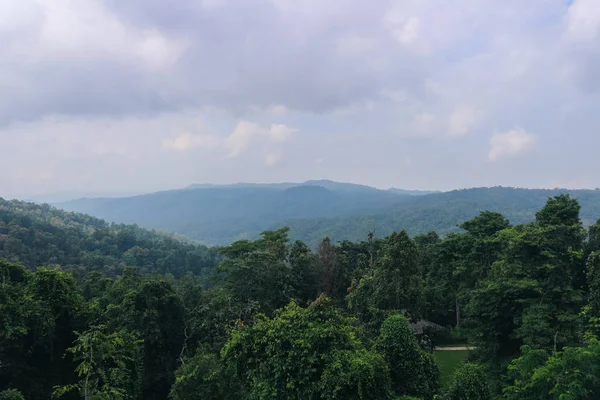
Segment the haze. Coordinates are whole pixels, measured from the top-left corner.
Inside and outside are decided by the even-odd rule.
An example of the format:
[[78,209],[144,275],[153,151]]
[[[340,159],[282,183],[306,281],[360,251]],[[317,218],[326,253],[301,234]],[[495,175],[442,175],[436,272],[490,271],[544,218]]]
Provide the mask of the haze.
[[361,183],[383,188],[434,189],[497,185],[531,187],[597,187],[600,158],[596,155],[600,140],[600,2],[596,0],[464,0],[457,2],[426,0],[381,1],[355,0],[179,0],[173,3],[155,0],[3,0],[0,4],[0,196],[23,196],[54,192],[134,193],[181,187],[194,183],[268,182],[325,179]]

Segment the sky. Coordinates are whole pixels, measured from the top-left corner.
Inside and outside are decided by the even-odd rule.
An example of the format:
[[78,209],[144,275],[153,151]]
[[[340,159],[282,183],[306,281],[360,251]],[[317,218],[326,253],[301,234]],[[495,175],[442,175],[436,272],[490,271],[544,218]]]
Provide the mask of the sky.
[[366,184],[382,188],[439,189],[491,186],[596,188],[600,181],[600,0],[301,0],[1,0],[0,13],[0,196],[69,192],[147,192],[204,183],[269,182],[325,179]]

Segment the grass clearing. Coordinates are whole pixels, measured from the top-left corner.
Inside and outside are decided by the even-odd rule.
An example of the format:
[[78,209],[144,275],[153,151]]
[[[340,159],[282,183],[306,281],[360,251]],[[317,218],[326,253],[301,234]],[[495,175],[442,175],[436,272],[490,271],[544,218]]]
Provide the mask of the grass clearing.
[[469,350],[457,350],[455,351],[435,351],[434,356],[439,369],[439,373],[440,387],[443,389],[448,387],[451,383],[454,372],[468,356],[470,352]]

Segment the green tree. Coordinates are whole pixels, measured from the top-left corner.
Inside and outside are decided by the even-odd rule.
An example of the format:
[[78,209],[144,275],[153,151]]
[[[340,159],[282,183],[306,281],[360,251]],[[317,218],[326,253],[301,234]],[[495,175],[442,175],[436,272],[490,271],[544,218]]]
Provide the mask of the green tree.
[[579,215],[579,204],[564,194],[550,199],[538,213],[536,222],[502,230],[497,237],[502,244],[502,252],[499,260],[494,263],[487,279],[481,281],[472,293],[469,308],[471,335],[485,359],[497,362],[517,356],[520,346],[526,345],[536,348],[559,349],[564,345],[578,342],[581,333],[579,312],[583,304],[583,295],[579,281],[582,269],[583,241],[583,231]]
[[523,354],[512,362],[509,369],[514,382],[503,390],[505,400],[522,400],[536,398],[554,400],[568,399],[573,400],[596,399],[600,397],[600,342],[594,337],[590,337],[584,347],[566,347],[562,350],[549,355],[543,350],[535,350],[527,346],[523,347]]
[[386,319],[381,327],[380,334],[376,342],[376,348],[384,357],[389,367],[392,389],[397,396],[407,395],[431,399],[438,390],[438,369],[432,356],[421,349],[417,342],[407,319],[401,315],[392,315]]
[[288,257],[291,271],[291,284],[293,287],[293,297],[304,303],[312,301],[318,297],[321,284],[319,275],[318,260],[307,245],[300,241],[297,241],[291,246]]
[[169,283],[163,280],[151,280],[140,284],[138,288],[127,292],[122,303],[113,311],[114,317],[118,322],[117,327],[124,328],[130,331],[138,331],[143,342],[142,358],[143,372],[142,378],[141,395],[143,399],[165,399],[175,378],[174,374],[185,343],[185,324],[184,317],[185,313],[181,300]]
[[6,389],[8,390],[1,391],[0,394],[0,400],[25,400],[25,399],[22,394],[18,391],[14,389]]
[[[587,284],[589,292],[588,297],[588,304],[587,315],[591,323],[598,325],[600,322],[600,252],[592,252],[588,258],[587,263]],[[600,333],[599,331],[594,333]]]
[[142,343],[137,334],[122,330],[110,333],[107,332],[105,326],[95,326],[82,333],[78,333],[73,347],[66,350],[74,355],[74,360],[79,363],[75,371],[80,379],[77,383],[55,388],[54,396],[61,397],[74,390],[78,392],[84,400],[92,399],[99,400],[114,400],[137,399],[140,393],[141,375],[141,347]]
[[250,399],[341,399],[345,398],[362,399],[384,399],[389,391],[389,377],[386,365],[381,356],[368,352],[358,338],[358,332],[350,320],[328,305],[329,300],[321,296],[307,308],[302,308],[292,302],[272,318],[258,317],[253,326],[241,326],[236,329],[222,351],[224,362],[235,365],[238,376],[248,390]]
[[0,388],[17,388],[29,399],[43,398],[49,394],[54,386],[69,383],[74,377],[74,365],[70,357],[62,357],[74,338],[73,331],[83,324],[80,313],[84,307],[83,300],[77,290],[72,276],[59,270],[40,268],[34,273],[28,273],[20,266],[0,261],[0,358],[2,365],[0,369]]
[[454,374],[452,384],[442,397],[443,400],[492,400],[492,395],[488,384],[489,378],[486,374],[484,369],[481,365],[469,363],[465,363],[456,370]]
[[386,314],[393,311],[398,312],[411,312],[414,316],[420,313],[422,304],[423,282],[418,250],[413,240],[408,237],[406,230],[399,233],[393,233],[388,239],[382,250],[372,271],[367,271],[363,277],[351,286],[348,302],[350,309],[362,320],[374,326],[379,326]]
[[233,398],[240,399],[246,397],[232,365],[222,362],[218,354],[213,353],[210,348],[199,347],[193,357],[185,360],[176,372],[176,379],[168,398],[175,400],[224,400]]
[[240,308],[250,306],[260,312],[269,314],[288,303],[294,292],[290,267],[286,262],[287,255],[288,227],[277,231],[267,231],[262,233],[262,238],[256,241],[238,241],[220,250],[226,259],[219,266],[219,271],[224,273],[222,285],[237,302],[243,304]]

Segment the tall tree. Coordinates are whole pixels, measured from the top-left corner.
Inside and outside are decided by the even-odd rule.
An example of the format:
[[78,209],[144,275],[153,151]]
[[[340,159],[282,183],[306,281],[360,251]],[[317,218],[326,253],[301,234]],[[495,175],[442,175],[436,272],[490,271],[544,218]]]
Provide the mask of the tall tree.
[[408,395],[431,400],[438,391],[438,369],[432,356],[421,349],[417,342],[407,319],[401,315],[392,315],[385,320],[381,328],[379,337],[376,342],[376,349],[382,353],[389,367],[393,393],[398,396]]
[[236,366],[238,376],[247,388],[250,399],[378,399],[385,398],[389,390],[389,377],[385,363],[380,355],[368,351],[358,339],[358,333],[351,320],[343,316],[329,305],[326,297],[321,297],[305,309],[293,303],[281,310],[272,318],[263,317],[256,320],[253,326],[241,326],[233,332],[222,353],[225,362]]
[[55,389],[53,394],[58,397],[62,397],[72,391],[77,391],[84,400],[103,399],[125,400],[127,399],[139,399],[141,380],[141,347],[142,341],[138,339],[137,334],[122,330],[111,333],[107,333],[105,326],[94,326],[82,333],[78,333],[73,347],[69,348],[68,352],[73,354],[78,365],[75,371],[80,379],[77,383],[64,385]]
[[399,233],[393,233],[388,239],[382,250],[372,271],[368,271],[351,287],[348,302],[350,308],[365,322],[372,320],[374,326],[379,326],[387,313],[394,312],[409,312],[416,316],[421,312],[423,287],[422,272],[417,248],[413,240],[409,238],[405,230]]

